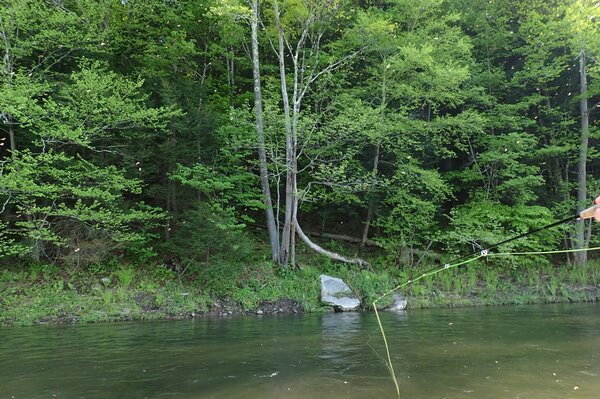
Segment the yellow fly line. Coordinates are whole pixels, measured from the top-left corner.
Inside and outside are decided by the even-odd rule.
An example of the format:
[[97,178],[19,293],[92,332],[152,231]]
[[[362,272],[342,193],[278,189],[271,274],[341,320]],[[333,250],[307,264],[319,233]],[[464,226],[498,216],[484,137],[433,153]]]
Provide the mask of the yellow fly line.
[[421,274],[398,285],[385,293],[372,302],[372,306],[374,310],[378,325],[384,344],[386,352],[386,358],[384,360],[392,378],[398,398],[400,398],[400,387],[395,373],[388,343],[383,325],[378,312],[377,303],[384,298],[398,290],[422,279],[426,277],[435,275],[445,270],[453,269],[460,266],[470,263],[484,257],[512,256],[527,255],[540,255],[578,252],[600,250],[600,247],[592,247],[592,248],[546,251],[516,252],[510,252],[490,253],[486,250],[482,251],[481,254],[454,264],[446,264],[430,271]]

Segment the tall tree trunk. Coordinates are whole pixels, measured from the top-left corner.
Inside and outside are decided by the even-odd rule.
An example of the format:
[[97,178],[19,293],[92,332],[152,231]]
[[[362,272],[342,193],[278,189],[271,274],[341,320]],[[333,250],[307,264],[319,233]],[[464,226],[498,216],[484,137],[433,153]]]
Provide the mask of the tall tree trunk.
[[[580,113],[581,119],[580,142],[578,165],[577,208],[578,212],[585,208],[587,197],[587,175],[586,170],[588,150],[589,132],[589,116],[587,94],[587,86],[586,57],[585,50],[582,49],[579,55],[580,60]],[[585,221],[581,220],[576,223],[576,238],[575,243],[577,249],[584,248],[586,240],[585,235]],[[584,251],[575,253],[575,258],[576,264],[582,266],[587,262],[587,252]]]
[[[294,195],[293,211],[292,218],[292,223],[290,237],[290,263],[292,267],[296,267],[296,247],[295,249],[296,242],[295,238],[296,234],[297,215],[298,205],[298,196]],[[294,193],[297,193],[297,173],[294,176]]]
[[265,144],[265,138],[263,124],[263,108],[261,87],[259,54],[258,43],[258,18],[259,8],[258,0],[252,0],[251,40],[252,42],[252,55],[254,86],[256,122],[256,126],[261,185],[266,213],[266,218],[273,262],[277,262],[279,253],[279,233],[277,229],[273,212],[273,208],[269,182]]
[[16,151],[16,145],[14,127],[14,121],[11,115],[10,114],[6,116],[6,117],[8,125],[8,130],[10,143],[11,155]]
[[280,80],[284,112],[286,136],[286,164],[285,209],[284,222],[280,246],[279,261],[281,265],[285,265],[289,262],[290,249],[294,218],[294,199],[295,195],[294,188],[296,152],[295,150],[290,109],[289,95],[287,89],[284,51],[285,47],[283,33],[283,28],[280,22],[279,10],[277,1],[274,2],[275,21],[278,34],[278,52],[280,75]]
[[[382,79],[380,104],[381,108],[381,117],[382,127],[384,124],[385,114],[385,110],[387,102],[387,91],[386,72],[388,67],[386,58],[384,56],[382,66],[383,64]],[[375,199],[372,192],[370,195],[367,212],[367,216],[363,231],[362,240],[360,246],[364,248],[368,239],[368,235],[372,218],[373,216],[375,205]],[[374,158],[373,161],[372,174],[374,179],[377,178],[380,153],[380,144],[378,140],[376,145]]]
[[[365,247],[368,240],[368,235],[372,218],[373,216],[375,205],[375,200],[371,192],[368,205],[367,214],[360,245],[362,249]],[[374,178],[376,177],[378,168],[380,152],[380,146],[378,142],[375,149],[375,153],[373,161],[373,166],[372,173]]]

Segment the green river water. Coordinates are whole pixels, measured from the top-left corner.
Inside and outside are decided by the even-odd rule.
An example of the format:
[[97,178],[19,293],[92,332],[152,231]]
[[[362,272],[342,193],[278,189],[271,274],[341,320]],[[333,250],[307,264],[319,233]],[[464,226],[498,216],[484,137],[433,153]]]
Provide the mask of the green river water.
[[[396,398],[394,386],[384,363],[375,352],[385,353],[373,313],[340,313],[239,318],[65,326],[14,327],[0,329],[0,398],[332,398]],[[415,310],[399,314],[381,312],[403,399],[456,398],[496,399],[501,398],[600,398],[600,306],[592,304]]]

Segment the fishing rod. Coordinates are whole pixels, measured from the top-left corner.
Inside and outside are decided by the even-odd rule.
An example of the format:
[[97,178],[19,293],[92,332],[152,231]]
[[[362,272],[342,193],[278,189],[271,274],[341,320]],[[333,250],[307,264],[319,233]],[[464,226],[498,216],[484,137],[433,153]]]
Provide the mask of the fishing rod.
[[[596,216],[596,212],[600,209],[600,204],[596,204],[579,212],[579,213],[541,227],[533,229],[500,242],[494,244],[484,249],[457,258],[452,261],[441,266],[436,267],[424,272],[415,278],[410,279],[388,291],[378,298],[374,300],[372,304],[383,340],[386,351],[387,359],[386,364],[393,380],[398,398],[400,398],[400,393],[399,384],[396,377],[386,336],[377,308],[377,304],[381,299],[398,290],[423,278],[434,275],[444,270],[458,267],[489,255],[489,251],[502,245],[533,234],[548,229],[573,221],[589,219]],[[561,251],[529,252],[515,253],[515,255],[522,255],[543,254],[567,252],[574,252],[600,249],[599,248],[565,250]],[[491,255],[509,255],[509,253],[499,253]],[[600,203],[600,197],[596,200]]]
[[[424,272],[418,279],[431,275],[436,274],[440,271],[454,266],[455,267],[469,262],[461,262],[466,259],[475,257],[473,260],[490,255],[489,251],[500,246],[525,237],[572,221],[583,220],[593,218],[596,210],[600,209],[600,205],[596,204],[576,214],[552,223],[536,228],[494,244],[484,249],[461,256],[441,266],[437,266]],[[415,279],[406,282],[409,284],[417,280]]]

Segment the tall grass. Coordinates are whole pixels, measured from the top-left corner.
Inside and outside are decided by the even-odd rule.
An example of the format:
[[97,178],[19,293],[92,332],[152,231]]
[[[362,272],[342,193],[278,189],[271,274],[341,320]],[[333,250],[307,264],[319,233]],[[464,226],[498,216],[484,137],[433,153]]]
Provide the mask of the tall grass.
[[120,287],[125,288],[125,289],[129,287],[135,277],[136,273],[135,269],[132,267],[124,267],[115,271],[114,274],[116,277],[119,283]]

